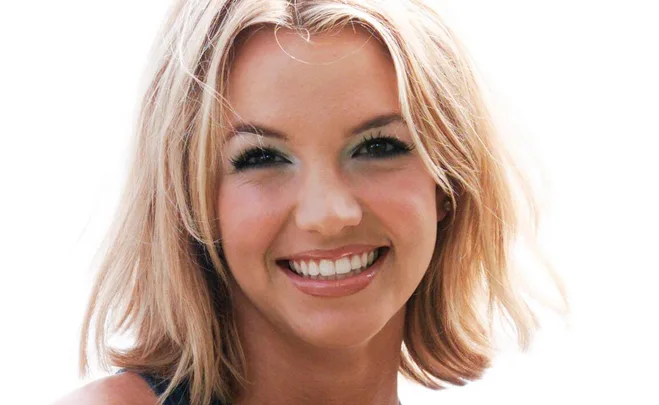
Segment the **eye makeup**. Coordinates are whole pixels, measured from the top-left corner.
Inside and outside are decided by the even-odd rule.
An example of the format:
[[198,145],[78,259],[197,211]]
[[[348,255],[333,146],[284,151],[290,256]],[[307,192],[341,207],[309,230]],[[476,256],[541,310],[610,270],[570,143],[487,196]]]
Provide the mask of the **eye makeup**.
[[[389,135],[381,128],[379,129],[370,131],[361,136],[356,146],[349,148],[348,156],[353,159],[366,160],[379,160],[392,159],[399,156],[410,154],[415,148],[413,144],[404,141],[393,135]],[[265,170],[292,163],[292,159],[289,158],[276,147],[263,145],[263,141],[258,143],[260,144],[249,147],[241,152],[237,153],[235,157],[230,158],[230,162],[235,172],[243,172],[249,170]]]
[[244,151],[237,156],[229,159],[235,171],[242,171],[253,168],[264,168],[273,166],[284,163],[291,163],[286,159],[285,159],[277,149],[270,147],[263,147],[259,146],[257,147],[253,147]]
[[391,158],[400,155],[407,154],[414,150],[414,145],[403,141],[396,137],[391,135],[384,134],[381,129],[372,134],[365,135],[358,145],[351,151],[351,157],[355,158],[380,159]]

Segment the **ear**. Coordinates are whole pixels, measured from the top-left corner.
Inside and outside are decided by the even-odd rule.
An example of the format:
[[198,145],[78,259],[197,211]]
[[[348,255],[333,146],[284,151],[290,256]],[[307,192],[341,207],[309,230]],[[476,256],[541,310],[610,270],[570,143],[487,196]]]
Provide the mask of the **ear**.
[[441,222],[447,215],[449,213],[445,209],[445,202],[448,201],[446,194],[442,190],[438,185],[436,188],[436,202],[437,218],[437,222]]

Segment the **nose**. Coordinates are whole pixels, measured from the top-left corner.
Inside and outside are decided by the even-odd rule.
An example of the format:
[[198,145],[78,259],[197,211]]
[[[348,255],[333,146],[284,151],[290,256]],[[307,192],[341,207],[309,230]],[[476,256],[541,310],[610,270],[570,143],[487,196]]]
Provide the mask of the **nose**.
[[315,232],[328,236],[337,234],[347,227],[359,225],[362,218],[362,210],[358,201],[349,188],[337,173],[328,170],[324,170],[317,174],[307,176],[299,190],[295,218],[296,223],[299,228],[306,231]]

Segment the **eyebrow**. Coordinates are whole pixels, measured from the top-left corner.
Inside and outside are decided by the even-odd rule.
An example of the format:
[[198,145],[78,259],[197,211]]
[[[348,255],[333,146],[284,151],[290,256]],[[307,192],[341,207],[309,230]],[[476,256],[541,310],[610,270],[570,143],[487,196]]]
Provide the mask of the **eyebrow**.
[[[267,137],[275,138],[286,141],[289,139],[285,133],[257,123],[251,123],[241,122],[234,125],[232,130],[230,133],[228,139],[238,134],[243,134],[247,133]],[[348,131],[348,136],[356,135],[371,129],[383,127],[394,122],[404,122],[404,121],[401,115],[396,113],[377,115],[355,126]]]

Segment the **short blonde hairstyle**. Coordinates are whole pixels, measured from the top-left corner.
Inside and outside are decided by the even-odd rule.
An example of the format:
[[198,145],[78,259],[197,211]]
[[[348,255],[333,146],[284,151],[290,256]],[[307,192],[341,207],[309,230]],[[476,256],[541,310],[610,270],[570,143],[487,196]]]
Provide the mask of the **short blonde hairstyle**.
[[[519,344],[526,348],[538,323],[514,276],[513,244],[524,224],[535,230],[537,216],[530,186],[508,152],[493,125],[473,69],[464,49],[434,9],[421,0],[177,0],[152,53],[153,64],[142,100],[131,169],[86,312],[81,336],[80,367],[83,377],[88,372],[88,340],[93,330],[98,358],[105,369],[111,366],[149,373],[172,380],[159,405],[178,383],[189,382],[192,405],[207,404],[213,396],[231,404],[245,382],[245,360],[231,306],[230,273],[218,249],[219,232],[215,202],[220,174],[220,147],[228,106],[224,96],[235,45],[247,30],[265,25],[318,34],[353,24],[367,30],[388,50],[396,72],[402,114],[424,162],[439,187],[448,195],[454,209],[440,225],[434,255],[425,276],[407,303],[404,335],[399,372],[426,387],[438,389],[478,379],[489,366],[494,353],[492,326],[495,314],[505,317],[516,330]],[[135,342],[129,349],[119,349],[108,343],[109,336],[131,332]]]

